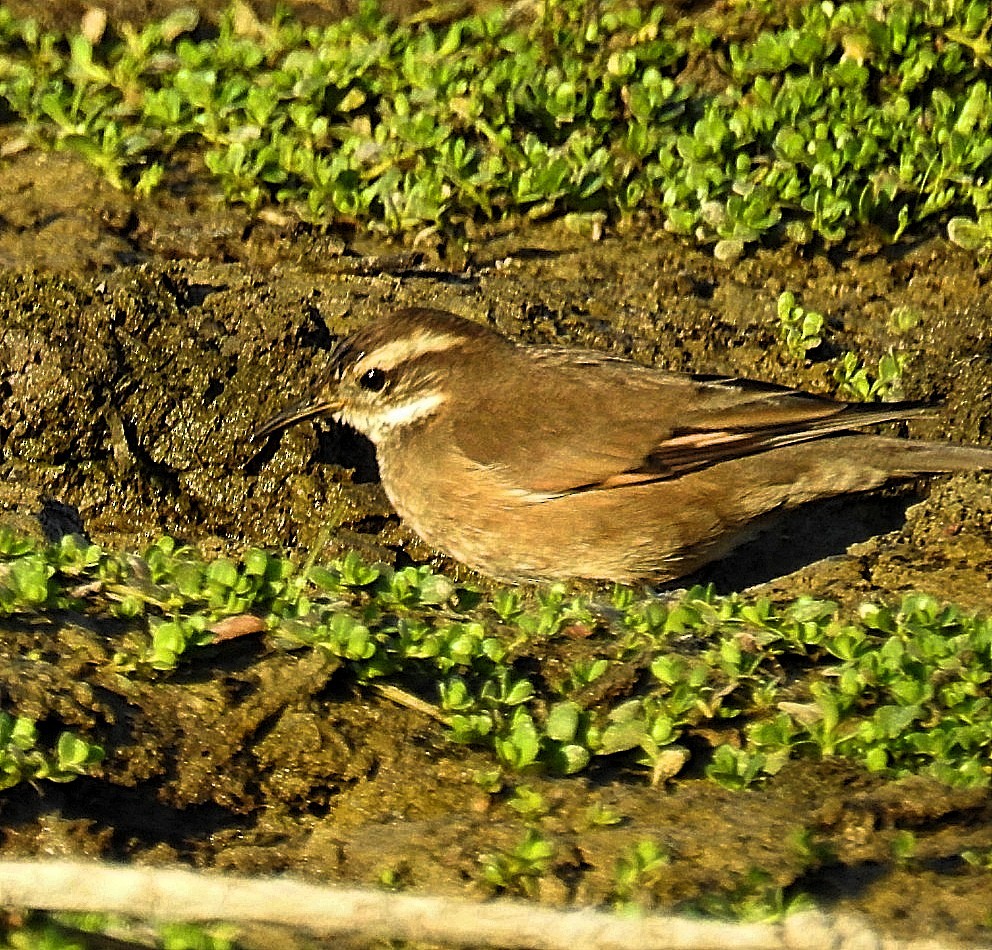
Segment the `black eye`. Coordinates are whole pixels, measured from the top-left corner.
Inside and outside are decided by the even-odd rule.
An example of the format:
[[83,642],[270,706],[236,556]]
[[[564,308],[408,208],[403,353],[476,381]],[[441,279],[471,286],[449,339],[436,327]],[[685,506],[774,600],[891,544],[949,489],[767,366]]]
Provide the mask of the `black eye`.
[[382,370],[377,368],[373,368],[366,371],[359,379],[359,385],[364,389],[373,392],[379,392],[385,387],[387,380],[386,373]]

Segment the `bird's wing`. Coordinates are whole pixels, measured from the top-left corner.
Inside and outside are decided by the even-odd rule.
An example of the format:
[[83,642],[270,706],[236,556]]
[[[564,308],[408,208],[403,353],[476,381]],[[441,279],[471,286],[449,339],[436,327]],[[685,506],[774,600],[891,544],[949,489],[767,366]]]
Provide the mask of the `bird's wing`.
[[[490,388],[455,416],[470,421],[455,425],[454,437],[462,452],[474,463],[501,471],[507,483],[532,492],[552,495],[671,479],[726,461],[868,425],[913,416],[925,410],[919,404],[847,404],[787,388],[740,379],[664,373],[626,361],[591,354],[582,356],[550,348],[533,352],[530,372],[509,374]],[[495,424],[489,406],[500,405],[501,424]]]

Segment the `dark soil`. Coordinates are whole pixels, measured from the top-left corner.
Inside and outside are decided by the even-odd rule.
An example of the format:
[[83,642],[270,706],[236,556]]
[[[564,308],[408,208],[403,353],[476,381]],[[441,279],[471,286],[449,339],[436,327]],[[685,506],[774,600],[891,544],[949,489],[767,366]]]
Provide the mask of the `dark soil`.
[[[328,521],[336,524],[322,559],[351,547],[393,563],[401,556],[466,573],[426,547],[399,524],[377,483],[370,446],[331,425],[301,425],[259,451],[247,434],[319,378],[332,340],[376,314],[401,305],[423,304],[490,321],[513,338],[595,347],[672,369],[748,376],[830,392],[829,358],[849,348],[874,361],[892,345],[910,354],[904,396],[940,401],[932,417],[911,423],[911,436],[992,444],[992,313],[987,268],[938,236],[892,247],[865,242],[827,250],[761,249],[730,265],[646,226],[593,241],[552,223],[477,240],[470,252],[380,245],[352,232],[322,231],[272,213],[254,215],[222,205],[193,167],[193,186],[144,202],[109,187],[78,158],[27,150],[4,159],[0,185],[0,498],[9,520],[23,525],[44,508],[48,530],[82,530],[100,544],[134,551],[165,532],[213,553],[237,555],[249,546],[311,551]],[[322,880],[374,884],[385,871],[424,892],[480,893],[479,855],[520,841],[527,824],[498,797],[480,792],[472,776],[493,765],[487,754],[448,744],[438,724],[356,685],[318,654],[285,654],[258,643],[226,645],[191,669],[149,683],[112,672],[112,639],[52,617],[0,625],[0,683],[5,705],[54,727],[72,727],[97,737],[109,750],[101,778],[3,793],[3,854],[88,855],[264,872],[288,869]],[[528,777],[553,805],[542,827],[559,845],[555,868],[539,885],[539,898],[555,903],[608,901],[617,857],[638,840],[654,839],[673,856],[652,898],[668,908],[717,892],[746,894],[751,870],[765,871],[769,885],[816,894],[826,906],[866,912],[877,926],[898,934],[989,938],[987,872],[971,872],[956,855],[992,847],[992,801],[986,791],[954,792],[921,780],[890,782],[841,763],[793,763],[760,790],[735,794],[693,775],[653,789],[637,768],[564,780]],[[761,582],[775,598],[810,593],[852,604],[917,589],[978,608],[992,609],[992,477],[975,475],[941,479],[867,500],[833,502],[790,522],[705,575],[727,590]],[[776,298],[785,288],[830,319],[829,343],[806,365],[789,356],[776,336]],[[620,826],[589,829],[584,815],[598,801],[626,817]],[[909,829],[919,842],[910,868],[893,860],[895,836]],[[904,306],[920,313],[918,326],[899,335],[891,314]],[[823,847],[816,862],[796,844],[805,831]]]

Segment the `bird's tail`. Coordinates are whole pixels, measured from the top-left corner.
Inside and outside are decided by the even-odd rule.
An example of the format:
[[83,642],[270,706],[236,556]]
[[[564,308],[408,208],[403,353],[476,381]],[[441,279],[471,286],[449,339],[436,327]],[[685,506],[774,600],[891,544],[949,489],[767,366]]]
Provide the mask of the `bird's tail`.
[[865,447],[871,446],[872,462],[895,477],[921,474],[992,470],[992,447],[988,447],[897,438],[879,437],[864,438]]

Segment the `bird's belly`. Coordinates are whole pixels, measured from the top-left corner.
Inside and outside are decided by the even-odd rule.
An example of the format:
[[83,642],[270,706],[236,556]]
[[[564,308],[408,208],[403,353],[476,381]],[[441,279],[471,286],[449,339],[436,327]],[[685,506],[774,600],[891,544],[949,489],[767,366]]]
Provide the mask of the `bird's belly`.
[[824,451],[822,446],[797,445],[733,461],[681,477],[647,483],[545,496],[507,486],[492,469],[438,465],[412,470],[410,458],[404,456],[399,469],[381,465],[384,487],[398,513],[426,542],[477,570],[505,580],[545,580],[574,577],[629,581],[646,578],[662,581],[679,578],[723,554],[753,534],[756,524],[769,512],[791,508],[814,499],[877,487],[889,478],[888,440],[854,436],[843,441],[843,451]]
[[383,484],[397,513],[425,542],[478,571],[507,581],[542,580],[576,577],[629,581],[648,576],[662,580],[678,577],[695,567],[699,554],[724,534],[720,519],[711,511],[673,509],[672,487],[665,483],[606,492],[581,492],[550,497],[509,489],[496,479],[479,476],[446,480],[423,472],[412,492],[409,478],[402,479],[403,491],[398,493],[388,471],[383,472]]

